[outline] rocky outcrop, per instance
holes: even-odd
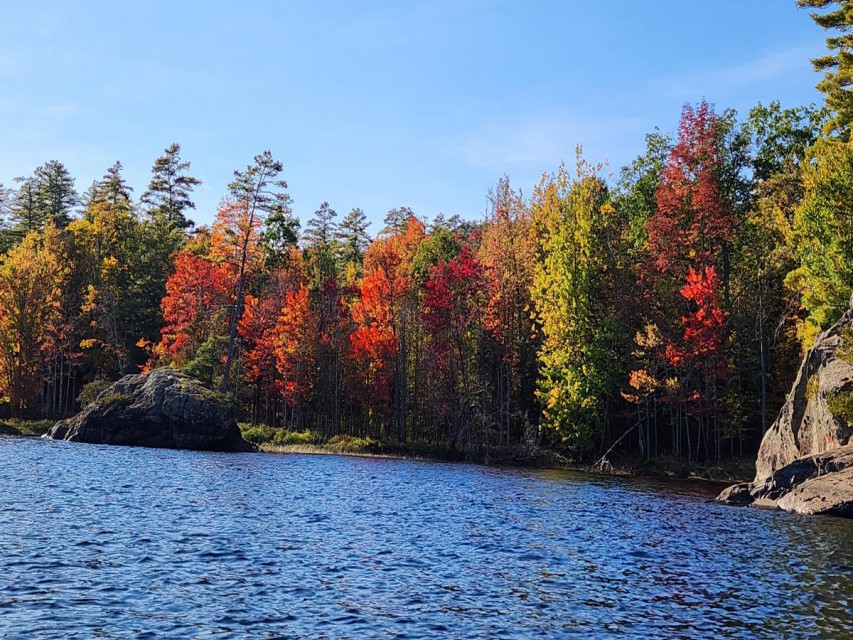
[[[756,475],[752,483],[734,485],[720,494],[717,501],[738,506],[749,505],[776,507],[797,513],[853,516],[853,444],[850,439],[853,434],[853,298],[851,307],[833,327],[818,336],[802,361],[792,388],[778,417],[763,438],[756,461]]]
[[[16,428],[4,423],[0,423],[0,435],[5,435],[18,436],[22,435],[20,431]]]
[[[254,448],[242,439],[230,405],[223,398],[207,389],[191,377],[170,368],[158,368],[146,374],[125,376],[99,394],[95,400],[74,417],[57,423],[47,434],[49,438],[91,443],[218,451],[248,451]]]
[[[817,477],[803,483],[781,497],[776,503],[778,507],[786,511],[807,515],[833,515],[847,517],[853,517],[853,469],[848,468],[843,471]]]

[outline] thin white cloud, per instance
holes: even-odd
[[[637,117],[611,116],[584,116],[563,111],[554,110],[492,119],[483,122],[474,130],[447,144],[445,148],[447,153],[473,167],[503,171],[518,167],[534,167],[540,170],[554,169],[561,160],[570,161],[574,158],[576,145],[583,145],[586,155],[595,161],[608,160],[600,154],[619,152],[620,140],[634,137],[646,124],[645,119]]]
[[[708,69],[698,69],[688,78],[672,78],[659,80],[652,82],[652,88],[667,96],[682,98],[689,95],[718,95],[731,90],[781,78],[794,72],[803,72],[811,69],[810,59],[820,54],[821,50],[814,46],[797,46],[785,50],[766,53],[755,59],[741,63]]]

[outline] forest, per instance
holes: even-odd
[[[783,401],[805,348],[847,309],[853,284],[853,146],[849,143],[853,104],[846,80],[851,74],[849,16],[840,2],[800,0],[800,6],[841,7],[813,18],[841,35],[828,38],[828,55],[815,59],[827,105],[784,107],[777,102],[757,105],[744,115],[704,102],[685,105],[673,133],[650,132],[642,155],[618,171],[588,161],[579,146],[572,163],[549,170],[525,193],[504,176],[490,191],[489,208],[477,221],[394,208],[372,238],[365,212],[356,208],[341,216],[325,201],[301,225],[292,212],[283,163],[265,151],[233,176],[210,227],[193,224],[193,189],[200,184],[175,143],[153,162],[150,185],[136,199],[117,162],[82,194],[62,162],[51,160],[0,188],[0,388],[2,413],[15,417],[57,418],[74,412],[118,377],[160,366],[177,366],[232,399],[242,420],[277,428],[393,441],[439,443],[467,453],[495,447],[546,446],[583,460],[595,456],[625,435],[620,446],[646,459],[668,453],[693,461],[740,457],[754,451]]]

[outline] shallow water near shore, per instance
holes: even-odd
[[[853,618],[853,521],[720,506],[709,502],[719,485],[608,478],[567,472],[506,469],[460,464],[329,456],[206,453],[87,445],[23,438],[0,438],[0,638],[237,638],[610,637],[845,638]]]

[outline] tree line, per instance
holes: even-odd
[[[784,108],[777,102],[756,105],[744,118],[705,102],[685,106],[675,133],[650,132],[643,154],[614,174],[577,153],[576,163],[545,173],[527,196],[505,177],[494,186],[481,221],[438,215],[431,220],[403,206],[387,212],[380,231],[371,238],[365,213],[357,207],[342,217],[325,201],[302,226],[293,214],[282,163],[265,151],[235,175],[211,225],[196,227],[190,219],[197,180],[173,143],[154,163],[150,184],[136,201],[117,162],[81,196],[63,163],[52,160],[0,191],[0,387],[7,411],[15,415],[64,416],[120,375],[165,365],[178,367],[232,398],[244,419],[272,426],[392,440],[440,443],[466,451],[547,443],[581,457],[594,455],[627,432],[623,446],[648,458],[668,451],[692,460],[716,460],[752,451],[781,405],[804,349],[846,309],[853,284],[853,160],[848,89],[847,1],[801,0],[801,6],[840,6],[814,19],[843,34],[829,39],[830,54],[814,62],[825,74],[827,105]]]

